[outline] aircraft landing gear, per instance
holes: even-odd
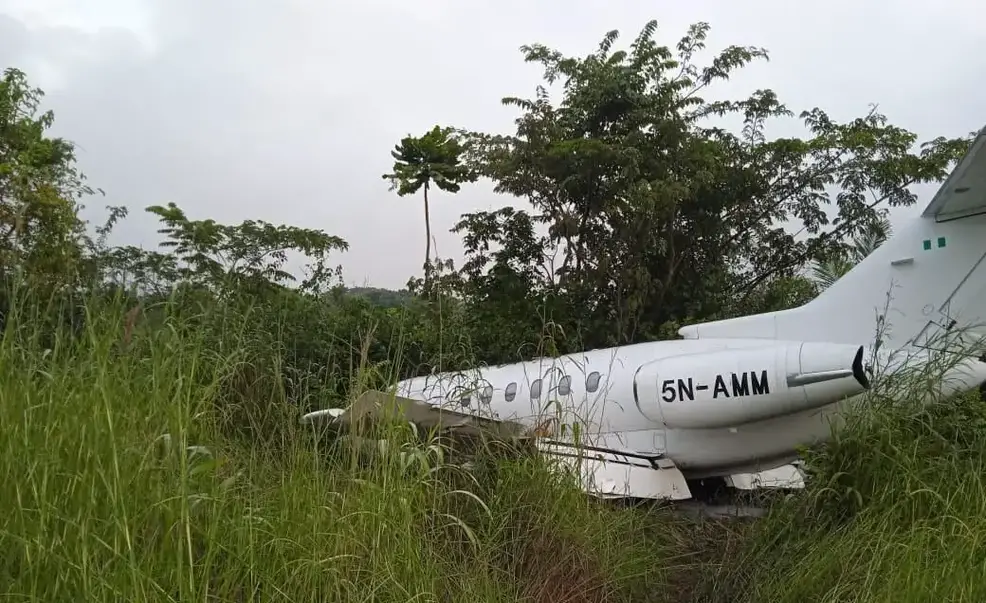
[[[719,477],[706,478],[691,480],[686,480],[692,495],[693,500],[709,505],[728,504],[734,496],[727,484],[725,478]]]

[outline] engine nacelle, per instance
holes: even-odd
[[[775,342],[763,347],[725,350],[675,356],[657,360],[639,367],[634,379],[634,396],[639,411],[649,419],[663,423],[667,428],[700,429],[728,427],[825,406],[868,389],[869,381],[863,367],[864,347],[840,344],[787,342]]]

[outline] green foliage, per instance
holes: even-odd
[[[460,163],[461,145],[455,137],[453,129],[436,126],[421,137],[405,136],[391,153],[395,161],[393,173],[384,175],[384,179],[390,180],[400,196],[415,194],[423,188],[427,189],[432,183],[444,191],[455,193],[459,191],[461,183],[469,181],[472,176],[467,168]]]
[[[978,393],[921,408],[909,404],[893,407],[881,406],[864,410],[825,448],[810,452],[807,458],[813,474],[806,493],[772,509],[770,517],[756,528],[745,550],[706,588],[717,593],[714,601],[926,601],[930,600],[979,601],[986,595],[986,582],[982,581],[984,520],[986,434],[986,408]]]
[[[595,52],[579,58],[537,44],[522,48],[526,61],[543,65],[545,85],[561,85],[561,98],[554,104],[545,86],[539,86],[533,99],[507,98],[502,101],[521,110],[514,133],[508,135],[464,132],[467,160],[501,192],[519,197],[533,206],[533,213],[511,208],[468,215],[453,229],[463,234],[467,255],[463,296],[494,297],[499,290],[530,290],[529,298],[544,301],[545,313],[593,347],[654,339],[671,323],[746,313],[752,300],[767,298],[777,279],[793,280],[808,263],[845,246],[846,238],[863,231],[881,215],[881,206],[911,205],[915,199],[908,185],[941,179],[968,144],[968,139],[935,139],[913,154],[914,134],[895,126],[875,111],[845,123],[836,122],[818,107],[801,113],[808,137],[767,139],[768,123],[794,115],[770,90],[760,90],[744,100],[706,101],[701,95],[714,83],[768,54],[756,47],[729,46],[702,66],[695,59],[704,48],[709,25],[697,23],[673,49],[656,43],[657,23],[649,22],[626,49],[615,49],[618,32],[608,32]],[[745,124],[740,134],[707,125],[712,117],[739,115]],[[781,226],[784,221],[801,222],[803,238]],[[521,300],[515,314],[524,314],[529,300]],[[831,218],[826,207],[835,204],[838,213]]]
[[[319,230],[280,225],[276,226],[263,221],[247,220],[236,226],[218,224],[213,219],[190,221],[183,211],[172,202],[167,207],[153,206],[146,210],[158,216],[165,226],[158,231],[168,238],[160,244],[174,250],[173,254],[180,262],[175,276],[186,282],[227,289],[248,290],[296,281],[295,277],[283,269],[289,250],[300,251],[315,262],[310,267],[310,276],[300,284],[300,291],[321,291],[332,275],[331,269],[325,263],[331,251],[348,249],[348,242]]]
[[[51,111],[40,112],[43,91],[30,87],[25,74],[15,68],[6,68],[0,81],[0,274],[5,280],[14,274],[50,288],[67,278],[91,271],[92,266],[84,265],[84,252],[98,251],[110,227],[127,212],[122,208],[112,208],[107,225],[96,229],[99,238],[94,242],[86,231],[86,224],[77,214],[82,208],[78,200],[98,192],[85,184],[85,176],[75,168],[74,145],[64,139],[45,136],[55,118]]]
[[[817,283],[820,289],[826,289],[869,255],[887,240],[891,234],[892,230],[889,220],[885,217],[881,217],[878,221],[871,224],[862,232],[854,238],[852,246],[847,250],[840,250],[828,257],[823,261],[817,262],[811,267],[813,280]]]

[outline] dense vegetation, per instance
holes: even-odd
[[[532,99],[504,99],[519,110],[514,133],[485,133],[444,125],[396,144],[391,182],[400,195],[421,195],[429,232],[428,191],[452,191],[483,178],[514,199],[497,211],[465,214],[455,226],[467,251],[462,267],[425,253],[425,269],[401,292],[343,288],[339,262],[349,243],[324,231],[250,220],[232,225],[191,218],[174,204],[146,208],[161,221],[159,250],[109,246],[107,236],[128,212],[111,207],[109,222],[95,228],[80,219],[81,202],[98,194],[75,167],[72,143],[47,135],[53,119],[23,73],[10,67],[0,82],[0,272],[4,285],[0,350],[0,462],[0,590],[11,600],[42,601],[463,601],[909,601],[984,601],[986,413],[973,397],[925,408],[873,406],[828,447],[807,453],[814,478],[807,492],[777,507],[767,520],[753,525],[687,521],[662,511],[616,508],[590,501],[528,454],[482,454],[467,471],[438,442],[419,443],[404,425],[383,426],[394,444],[367,463],[362,450],[300,428],[299,413],[348,401],[360,391],[425,371],[666,337],[687,322],[802,304],[880,239],[888,208],[915,203],[910,184],[942,180],[970,139],[931,139],[914,152],[916,137],[874,111],[842,124],[817,108],[801,112],[805,138],[769,138],[768,124],[795,116],[769,89],[743,99],[705,100],[718,82],[767,52],[737,45],[699,64],[708,27],[698,23],[672,48],[658,44],[653,22],[625,49],[618,51],[615,31],[587,56],[571,57],[537,44],[523,49],[525,59],[544,65],[544,81]],[[291,252],[309,260],[302,275],[285,270]],[[716,118],[741,116],[738,134],[715,126]]]

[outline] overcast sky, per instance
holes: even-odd
[[[711,23],[710,52],[730,44],[766,46],[772,61],[749,67],[720,91],[733,96],[771,86],[794,111],[820,105],[839,120],[858,116],[874,101],[896,123],[925,137],[963,135],[986,124],[986,22],[973,0],[835,0],[820,4],[778,0],[655,2],[620,0],[267,0],[0,0],[0,67],[17,66],[47,92],[46,105],[56,111],[55,133],[76,141],[80,166],[108,196],[89,203],[129,205],[132,214],[119,229],[115,242],[156,245],[155,223],[142,208],[174,200],[193,217],[232,222],[252,218],[322,229],[346,239],[352,248],[340,257],[349,284],[400,287],[421,268],[425,231],[419,199],[397,197],[379,176],[391,168],[390,148],[406,133],[420,134],[437,123],[493,131],[510,131],[515,111],[498,104],[503,95],[530,96],[539,81],[539,69],[523,64],[518,46],[538,41],[578,55],[591,51],[607,29],[619,29],[629,41],[651,17],[660,20],[662,42],[673,46],[692,21]],[[439,256],[461,258],[460,242],[448,230],[462,212],[500,207],[510,200],[491,194],[489,186],[472,186],[455,197],[436,193],[431,208]]]

